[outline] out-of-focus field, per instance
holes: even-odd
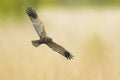
[[[59,43],[67,49],[75,56],[73,60],[68,60],[64,58],[64,57],[53,51],[45,45],[41,45],[40,47],[36,48],[32,46],[31,41],[31,40],[38,39],[38,37],[33,27],[31,22],[27,16],[23,22],[16,21],[14,22],[1,23],[0,32],[0,80],[120,80],[120,9],[114,9],[109,8],[103,9],[90,9],[84,8],[86,9],[78,9],[74,10],[60,9],[56,10],[56,9],[38,11],[40,17],[46,27],[45,28],[49,36],[53,38],[55,42]]]

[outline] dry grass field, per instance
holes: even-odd
[[[40,11],[38,11],[40,17],[46,27],[45,28],[49,36],[53,38],[54,41],[60,44],[70,51],[74,56],[75,56],[73,60],[68,60],[64,58],[64,57],[53,51],[45,45],[41,45],[40,47],[36,48],[31,44],[31,40],[38,39],[38,37],[29,19],[26,14],[25,20],[21,22],[13,21],[5,23],[1,22],[0,33],[0,80],[120,80],[120,9],[113,8],[97,9],[87,9],[89,8],[81,9],[83,8],[74,10],[60,9],[57,10],[55,9],[50,10],[48,9]]]

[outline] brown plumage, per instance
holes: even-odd
[[[74,56],[70,54],[72,53],[68,53],[70,52],[68,51],[61,46],[54,42],[53,41],[50,37],[47,36],[45,31],[44,26],[40,20],[36,12],[36,11],[31,8],[27,8],[26,10],[26,14],[28,15],[31,20],[36,31],[40,38],[39,40],[33,40],[32,42],[33,46],[37,47],[41,44],[46,44],[47,45],[55,51],[64,56],[68,59],[73,59]]]

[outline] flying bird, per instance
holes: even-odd
[[[32,22],[33,25],[36,31],[40,38],[39,40],[35,40],[31,41],[33,45],[33,46],[37,47],[41,45],[41,44],[45,44],[51,48],[53,48],[51,49],[57,52],[62,55],[68,59],[73,59],[74,56],[68,51],[66,49],[54,42],[53,42],[52,38],[48,37],[47,35],[43,24],[39,18],[35,10],[34,11],[31,7],[26,9],[26,13],[29,17]]]

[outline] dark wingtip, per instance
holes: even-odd
[[[26,9],[26,14],[27,14],[32,17],[35,18],[37,18],[37,14],[35,10],[34,10],[30,7]]]
[[[69,53],[67,50],[66,52],[64,52],[66,58],[70,60],[73,59],[74,56]]]

